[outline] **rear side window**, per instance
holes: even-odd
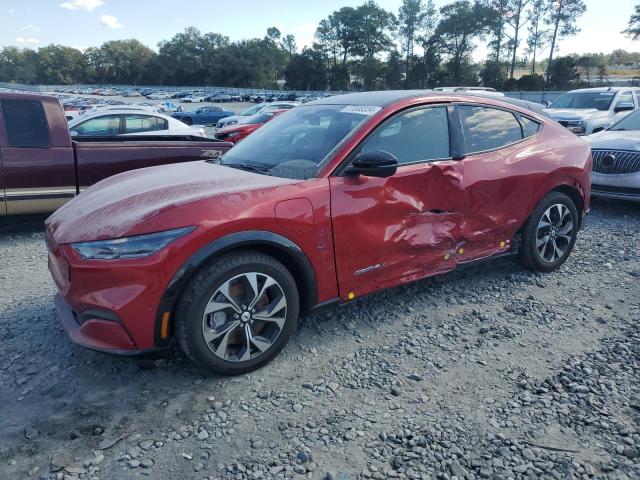
[[[31,147],[46,147],[50,146],[49,130],[47,121],[43,106],[40,101],[33,100],[7,99],[2,101],[2,107],[4,120],[9,146],[26,148]]]
[[[131,134],[132,133],[139,133],[162,130],[168,129],[168,121],[165,119],[153,116],[141,115],[125,115],[125,133]]]
[[[464,135],[465,150],[468,154],[497,149],[518,141],[523,138],[522,130],[520,124],[514,115],[507,111],[484,107],[464,106],[459,106]]]
[[[530,119],[521,116],[520,121],[522,125],[522,129],[524,138],[528,138],[537,134],[540,128],[540,124]]]

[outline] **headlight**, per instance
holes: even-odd
[[[117,239],[76,243],[71,245],[84,259],[99,259],[103,260],[118,259],[136,258],[148,256],[160,250],[179,238],[193,231],[196,227],[186,227],[155,233],[121,238]]]

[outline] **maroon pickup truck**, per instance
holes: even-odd
[[[85,137],[71,140],[63,110],[57,98],[33,94],[11,93],[0,93],[0,215],[10,215],[51,212],[81,192],[87,187],[105,178],[124,171],[158,165],[214,158],[232,147],[230,143],[204,139],[197,137],[133,137],[95,138]]]

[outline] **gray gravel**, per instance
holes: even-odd
[[[47,273],[41,219],[9,219],[0,224],[0,304],[0,405],[0,478],[191,479],[396,479],[640,478],[640,204],[595,201],[587,229],[580,234],[574,254],[559,271],[545,276],[525,271],[509,259],[485,264],[381,293],[337,309],[317,313],[303,320],[291,343],[272,364],[253,374],[235,378],[217,378],[187,362],[177,351],[163,358],[139,360],[107,356],[72,345],[53,314],[54,287]]]

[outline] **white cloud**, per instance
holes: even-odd
[[[103,0],[71,0],[71,1],[60,4],[61,7],[66,9],[73,10],[78,10],[83,9],[87,11],[92,11],[100,5],[104,4]]]
[[[16,40],[17,43],[21,43],[36,44],[41,42],[38,39],[34,38],[17,37]]]
[[[41,32],[41,29],[32,24],[30,24],[23,27],[22,30],[25,30],[35,32]]]
[[[13,15],[15,12],[16,11],[12,8],[11,8],[7,10],[7,12],[9,15]]]
[[[123,25],[118,21],[117,17],[109,15],[101,15],[101,23],[111,29],[114,29],[123,28]]]
[[[292,34],[296,37],[297,48],[301,51],[303,47],[311,47],[313,43],[315,34],[317,27],[317,23],[311,22],[305,22],[293,26],[292,30]]]

